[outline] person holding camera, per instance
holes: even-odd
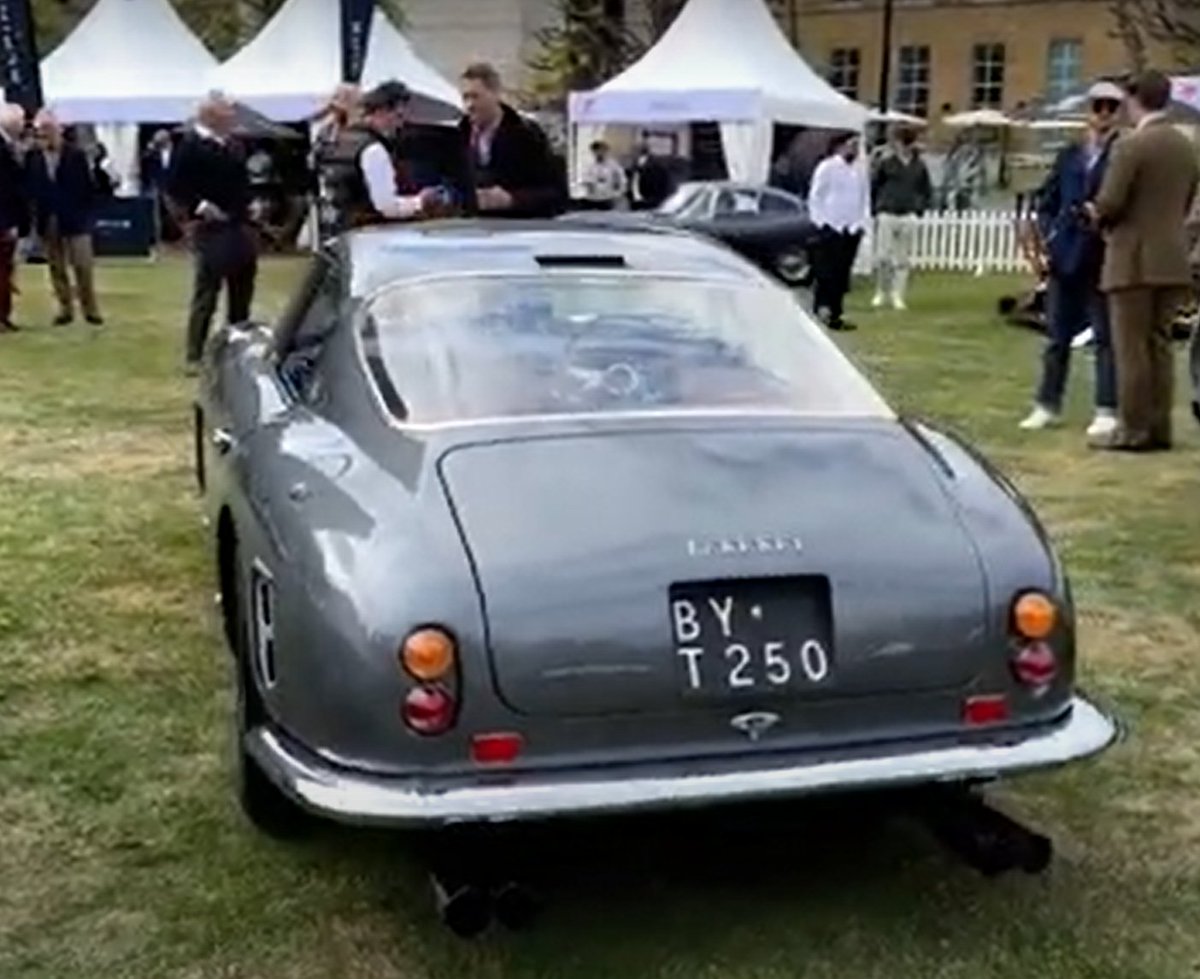
[[[1048,259],[1047,337],[1034,408],[1020,425],[1025,430],[1039,430],[1059,424],[1068,375],[1073,339],[1090,325],[1094,338],[1095,381],[1094,386],[1095,417],[1086,431],[1089,438],[1109,437],[1116,427],[1117,387],[1106,297],[1100,290],[1100,274],[1104,256],[1104,239],[1089,219],[1084,206],[1096,196],[1104,178],[1124,97],[1123,89],[1110,81],[1096,82],[1088,91],[1088,129],[1084,139],[1065,147],[1057,156],[1051,172],[1038,193],[1037,221]]]

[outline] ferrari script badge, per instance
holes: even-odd
[[[803,545],[799,537],[794,535],[761,535],[763,536],[693,539],[687,540],[687,549],[689,556],[696,557],[800,553],[803,549]]]
[[[731,725],[736,729],[747,735],[752,742],[756,742],[769,730],[781,721],[781,717],[775,713],[765,712],[751,712],[734,717],[731,721]]]

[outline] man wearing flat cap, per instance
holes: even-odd
[[[323,178],[329,189],[330,201],[334,214],[333,229],[340,232],[351,228],[428,217],[437,206],[438,192],[433,188],[408,197],[397,192],[397,172],[392,153],[392,143],[403,126],[410,97],[408,88],[399,81],[388,81],[367,92],[360,102],[361,117],[341,131],[332,150],[325,158]]]
[[[1104,256],[1104,239],[1085,213],[1085,205],[1096,197],[1105,176],[1125,93],[1115,82],[1100,80],[1088,90],[1088,126],[1085,137],[1064,147],[1056,158],[1051,172],[1037,194],[1037,219],[1048,257],[1047,336],[1033,410],[1020,426],[1029,431],[1060,425],[1074,339],[1090,327],[1094,341],[1094,417],[1086,432],[1089,438],[1108,438],[1116,428],[1117,386],[1106,296],[1100,291],[1100,277]]]

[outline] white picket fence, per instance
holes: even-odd
[[[1019,248],[1016,231],[1016,214],[1006,210],[933,211],[920,217],[913,247],[912,264],[915,269],[968,272],[974,274],[1025,272],[1030,268]],[[856,259],[855,274],[869,275],[874,266],[873,228],[868,230]]]

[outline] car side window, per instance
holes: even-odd
[[[707,217],[714,197],[710,191],[702,189],[692,196],[680,213],[685,219],[702,219]]]
[[[758,194],[750,190],[727,190],[720,191],[715,212],[717,216],[752,214],[758,213],[759,207]]]
[[[798,213],[800,209],[797,201],[778,193],[764,192],[761,201],[761,210],[765,213]]]
[[[298,314],[285,348],[280,350],[280,373],[284,382],[298,399],[309,404],[320,403],[325,393],[321,362],[328,339],[336,326],[340,304],[340,278],[336,265],[327,262],[308,294],[308,303]]]

